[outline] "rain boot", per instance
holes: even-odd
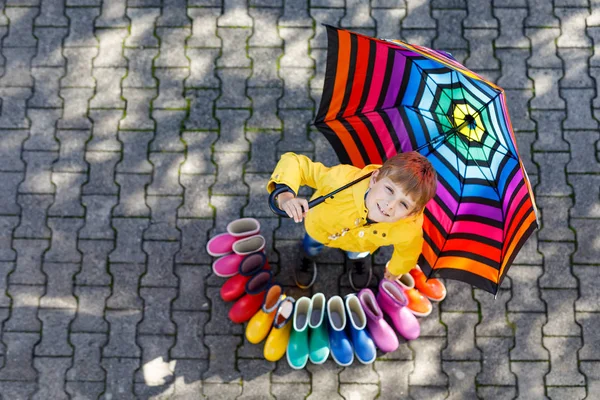
[[[235,323],[242,323],[248,321],[260,308],[264,299],[264,293],[270,285],[272,274],[270,270],[260,271],[260,272],[252,277],[247,283],[245,288],[246,294],[233,305],[229,312],[229,318]]]
[[[270,267],[265,255],[262,251],[247,255],[242,260],[239,266],[238,274],[228,279],[221,288],[220,293],[222,299],[227,302],[236,300],[245,293],[245,286],[252,276],[256,275],[261,269],[270,270]]]
[[[379,291],[377,295],[377,301],[381,308],[391,319],[396,330],[407,340],[414,340],[420,335],[420,327],[417,319],[406,306],[408,301],[401,288],[395,281],[390,281],[383,279],[379,285]]]
[[[259,221],[253,218],[242,218],[230,222],[227,226],[227,232],[215,236],[208,241],[206,248],[208,254],[214,257],[221,257],[233,252],[233,244],[241,239],[258,234],[260,230],[260,225]]]
[[[310,330],[309,335],[309,359],[314,364],[321,364],[325,362],[329,356],[330,351],[329,346],[328,328],[327,323],[322,323],[325,321],[326,309],[326,299],[323,293],[315,293],[311,300],[311,312],[309,322],[309,326]]]
[[[273,326],[266,340],[263,352],[265,359],[272,362],[275,362],[281,359],[286,352],[292,328],[292,319],[295,300],[291,297],[287,297],[280,303],[274,319]]]
[[[399,342],[395,332],[392,328],[386,321],[373,293],[370,289],[364,289],[359,292],[358,297],[361,303],[362,308],[365,313],[367,320],[367,328],[377,348],[384,352],[394,352],[399,346]]]
[[[307,363],[309,355],[308,324],[311,311],[311,300],[307,297],[302,297],[296,301],[295,305],[292,329],[287,349],[287,360],[291,368],[296,369],[301,369],[305,367]]]
[[[348,317],[348,325],[354,349],[354,353],[359,361],[364,364],[370,364],[376,360],[376,348],[373,340],[366,329],[367,322],[367,318],[358,298],[355,294],[350,294],[346,296],[345,301],[346,309]]]
[[[433,308],[430,300],[416,289],[415,288],[415,281],[411,274],[406,273],[399,276],[396,281],[403,291],[408,301],[407,308],[416,316],[421,317],[425,317],[431,314]]]
[[[278,306],[285,297],[283,290],[280,285],[274,284],[266,291],[262,307],[250,320],[246,328],[246,337],[250,343],[257,344],[266,338],[272,326]]]
[[[252,253],[263,251],[266,242],[264,237],[260,235],[255,235],[236,241],[232,247],[234,253],[221,257],[214,261],[212,265],[213,273],[220,277],[230,277],[238,274],[239,266],[244,257]]]
[[[339,366],[348,366],[352,364],[354,357],[354,353],[352,344],[345,330],[346,326],[346,314],[343,299],[339,296],[334,296],[327,301],[327,309],[329,321],[329,338],[331,353],[332,357]]]
[[[414,278],[415,282],[415,287],[425,296],[432,301],[438,302],[443,300],[446,296],[447,292],[445,287],[443,283],[439,280],[435,278],[431,278],[427,279],[426,275],[422,271],[419,265],[417,265],[408,273]]]

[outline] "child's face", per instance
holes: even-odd
[[[409,196],[405,195],[401,188],[386,177],[376,181],[380,170],[376,170],[371,177],[369,185],[370,189],[366,198],[366,205],[368,209],[368,218],[376,222],[394,222],[399,220],[408,216],[413,212],[415,205],[414,201]]]

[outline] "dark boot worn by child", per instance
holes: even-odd
[[[373,276],[372,265],[370,256],[358,259],[350,259],[346,256],[346,265],[348,272],[348,277],[350,285],[355,291],[359,291],[364,288],[368,287],[371,281]]]
[[[313,285],[316,280],[317,276],[317,265],[314,259],[302,254],[300,261],[296,266],[294,273],[295,282],[298,287],[302,289],[308,289]]]

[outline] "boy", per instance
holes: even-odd
[[[325,246],[343,249],[354,265],[354,270],[349,272],[350,284],[355,290],[368,285],[372,274],[370,264],[365,265],[365,258],[381,246],[394,245],[394,251],[385,273],[385,279],[393,280],[415,267],[422,248],[423,239],[422,228],[423,218],[422,213],[426,203],[436,194],[437,176],[432,164],[423,156],[416,152],[395,154],[382,165],[368,165],[362,169],[349,165],[340,165],[329,167],[313,162],[306,156],[288,153],[283,154],[266,186],[269,193],[281,185],[287,186],[290,191],[279,194],[277,199],[279,207],[298,223],[305,219],[306,232],[303,242],[304,255],[296,272],[296,283],[303,288],[310,287],[316,278],[316,264],[313,259]],[[310,211],[307,200],[296,197],[300,186],[306,185],[316,189],[313,198],[326,194],[368,173],[373,173],[370,177],[335,195],[333,199],[328,199]],[[369,275],[364,283],[357,284],[355,275],[360,275],[365,267]],[[313,271],[308,278],[299,279],[302,273],[307,273]]]

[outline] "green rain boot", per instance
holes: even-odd
[[[311,312],[311,300],[307,297],[302,297],[295,302],[292,330],[287,349],[287,359],[291,368],[296,369],[303,369],[306,365],[308,360],[309,354],[308,324]]]
[[[326,311],[326,299],[323,293],[315,293],[311,300],[311,312],[309,320],[310,333],[309,344],[309,359],[314,364],[321,364],[326,361],[330,354],[328,328],[326,323],[324,323]]]

